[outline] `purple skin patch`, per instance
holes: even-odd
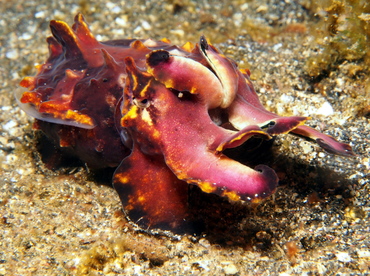
[[[56,155],[64,150],[96,169],[117,166],[113,179],[113,184],[121,199],[125,212],[132,221],[144,228],[156,228],[178,232],[189,228],[190,222],[187,193],[188,184],[197,185],[203,192],[214,193],[234,201],[243,200],[258,201],[272,194],[278,185],[278,178],[272,169],[264,165],[251,168],[222,154],[224,150],[242,145],[251,137],[267,140],[279,134],[290,133],[315,141],[325,150],[331,153],[346,156],[354,155],[349,145],[338,142],[333,138],[304,125],[307,117],[282,117],[268,111],[261,104],[250,80],[246,70],[239,70],[235,62],[224,56],[202,36],[199,43],[194,46],[188,43],[181,47],[172,44],[167,40],[160,41],[146,40],[120,40],[100,42],[92,35],[82,15],[78,14],[72,27],[61,21],[51,21],[50,25],[53,36],[48,38],[50,55],[46,62],[38,68],[38,74],[34,77],[25,77],[20,84],[29,90],[16,97],[21,107],[30,115],[36,118],[35,126],[46,134],[57,145]],[[51,167],[57,164],[47,164]]]

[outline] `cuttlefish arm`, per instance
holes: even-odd
[[[113,184],[121,199],[125,212],[132,221],[143,228],[159,228],[165,230],[169,230],[178,229],[185,230],[189,214],[187,206],[188,198],[188,184],[178,179],[166,165],[161,155],[145,155],[135,144],[131,155],[125,158],[115,172],[113,180]]]
[[[147,61],[146,63],[148,72],[158,81],[164,84],[167,88],[198,95],[198,98],[210,109],[219,107],[226,108],[234,99],[236,94],[239,74],[235,64],[219,52],[211,45],[207,41],[204,36],[201,36],[199,44],[196,46],[199,53],[203,56],[205,65],[188,57],[174,55],[167,51],[163,50],[153,51],[147,55]]]
[[[186,57],[172,55],[168,52],[164,50],[157,50],[147,54],[147,64],[148,72],[158,81],[164,84],[167,88],[198,95],[199,99],[211,109],[219,106],[223,100],[222,86],[216,75],[209,69],[200,63],[196,61]]]
[[[354,156],[354,154],[351,147],[347,144],[339,142],[331,136],[324,134],[310,127],[302,125],[309,117],[282,117],[266,110],[259,101],[247,75],[244,73],[244,78],[240,78],[239,81],[238,92],[235,99],[228,108],[229,120],[232,125],[237,129],[242,129],[249,125],[269,126],[266,132],[273,136],[282,133],[291,133],[303,137],[307,139],[316,141],[323,149],[330,153],[345,156]],[[297,126],[296,121],[301,121]]]
[[[270,195],[274,192],[278,182],[277,174],[270,168],[263,165],[258,165],[253,169],[227,157],[221,153],[218,157],[214,152],[207,151],[203,153],[204,148],[200,145],[193,146],[189,149],[175,149],[166,145],[165,153],[166,159],[166,163],[178,178],[185,181],[190,184],[194,184],[200,187],[203,192],[210,193],[214,193],[234,201],[239,200],[250,200],[257,201]]]
[[[280,134],[284,134],[288,133],[292,131],[303,124],[309,118],[305,117],[295,116],[285,117],[281,117],[266,110],[258,108],[252,105],[239,95],[237,95],[234,101],[228,109],[229,119],[230,123],[237,129],[242,129],[250,125],[258,125],[262,128],[266,129],[266,132],[270,135],[274,136]]]
[[[356,156],[356,155],[352,150],[351,146],[347,144],[339,142],[336,139],[331,136],[322,133],[308,126],[299,126],[299,127],[293,130],[292,133],[305,138],[309,140],[314,140],[321,147],[326,151],[330,153],[345,156]]]

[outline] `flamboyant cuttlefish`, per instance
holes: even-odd
[[[142,227],[168,229],[176,231],[188,223],[187,190],[189,184],[198,185],[203,192],[217,194],[233,200],[248,200],[257,201],[273,193],[278,183],[278,177],[272,169],[264,165],[259,165],[253,169],[222,154],[225,149],[239,146],[252,137],[267,139],[282,133],[292,133],[315,141],[328,152],[345,156],[353,155],[351,147],[304,125],[308,117],[281,117],[266,110],[261,104],[249,78],[249,70],[239,70],[234,62],[223,55],[202,36],[196,45],[188,43],[181,47],[172,44],[166,39],[159,41],[130,39],[98,42],[91,33],[82,15],[78,13],[72,28],[62,21],[51,21],[50,26],[53,36],[48,38],[50,56],[44,64],[38,67],[38,74],[34,77],[25,77],[20,84],[29,90],[18,97],[18,101],[25,112],[36,118],[35,125],[61,148],[65,149],[93,168],[117,167],[113,177],[113,184],[120,197],[128,217]]]

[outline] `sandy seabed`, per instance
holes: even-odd
[[[369,95],[365,88],[366,76],[349,76],[343,65],[315,83],[306,77],[305,66],[306,59],[322,49],[323,44],[315,44],[314,34],[309,29],[313,17],[300,1],[228,1],[227,6],[218,1],[138,1],[134,3],[97,1],[93,5],[84,1],[52,4],[39,1],[26,1],[16,4],[12,1],[2,1],[0,25],[1,42],[0,145],[0,275],[368,275],[370,268],[369,176],[370,136],[369,116],[357,111],[360,105],[369,105]],[[295,137],[283,136],[276,139],[273,149],[275,157],[272,166],[278,173],[281,181],[277,193],[257,206],[230,203],[216,197],[206,197],[213,209],[220,211],[213,214],[206,232],[201,237],[152,235],[134,229],[123,216],[119,199],[113,188],[93,181],[84,167],[55,172],[46,169],[35,152],[34,142],[36,135],[32,129],[32,120],[18,107],[13,95],[23,77],[35,74],[34,66],[45,61],[48,55],[46,37],[50,35],[48,22],[53,19],[63,20],[71,24],[76,12],[83,12],[95,36],[100,40],[136,37],[159,39],[166,37],[175,43],[182,44],[189,40],[195,42],[203,33],[228,56],[236,60],[241,68],[250,68],[256,89],[267,109],[282,115],[303,115],[312,117],[308,124],[351,145],[358,156],[351,158],[334,156],[324,152],[316,145]],[[296,26],[288,33],[276,32],[288,26]],[[353,92],[363,96],[354,97]]]

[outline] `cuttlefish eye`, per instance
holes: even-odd
[[[137,107],[141,108],[145,108],[149,107],[150,103],[151,102],[147,99],[140,99],[142,100],[134,98],[133,101],[133,102]]]
[[[152,51],[148,57],[147,60],[148,65],[153,67],[158,65],[164,62],[168,62],[170,58],[170,53],[164,50],[154,50],[156,51]]]

